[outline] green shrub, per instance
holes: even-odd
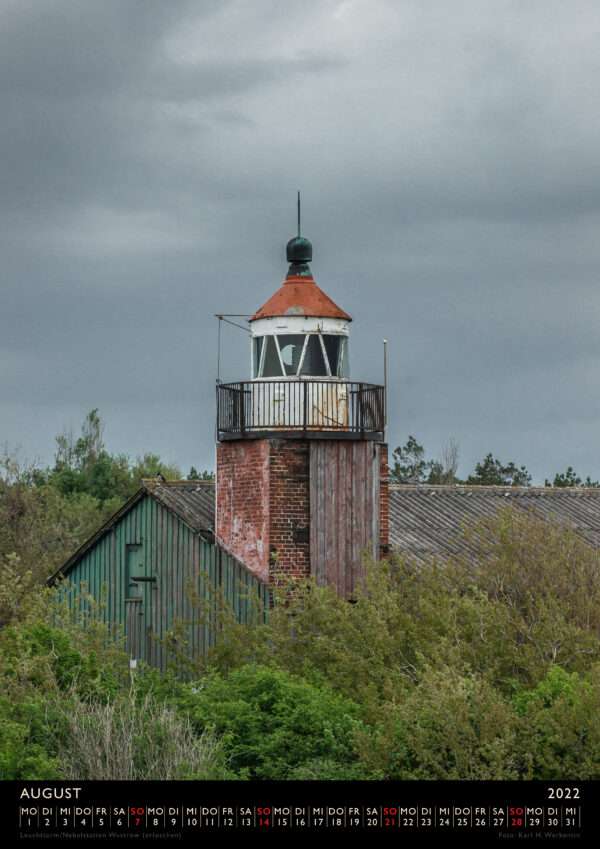
[[[520,728],[517,750],[522,753],[521,775],[525,778],[547,780],[569,779],[596,780],[600,778],[600,663],[584,676],[576,673],[568,673],[559,667],[551,667],[546,676],[534,689],[521,691],[515,694],[514,703],[520,718]]]
[[[103,646],[106,636],[106,628],[99,626],[100,637],[93,627],[82,629],[73,626],[68,629],[57,627],[46,622],[33,620],[8,627],[0,631],[0,680],[4,679],[6,685],[14,689],[19,683],[23,686],[32,686],[46,690],[64,690],[75,689],[80,697],[113,697],[129,680],[126,657],[110,641]]]
[[[471,549],[469,556],[448,564],[446,571],[448,587],[461,594],[474,587],[503,612],[504,626],[491,635],[495,656],[511,658],[516,680],[534,686],[543,678],[550,667],[557,664],[568,670],[584,672],[600,660],[600,552],[589,545],[571,528],[558,521],[546,521],[507,507],[500,514],[481,523],[466,533]],[[480,650],[479,641],[472,640],[471,653]]]
[[[31,694],[29,697],[17,702],[5,697],[0,698],[0,780],[46,780],[61,777],[57,757],[58,740],[64,731],[56,706],[39,695]]]
[[[516,718],[510,706],[485,679],[474,675],[463,675],[451,669],[426,670],[419,683],[400,704],[387,705],[384,719],[376,726],[358,735],[361,760],[368,772],[383,779],[440,779],[466,779],[477,780],[510,779],[518,777],[515,753]]]
[[[375,722],[382,703],[401,701],[407,690],[418,683],[425,669],[448,667],[485,677],[507,698],[517,686],[535,686],[556,662],[570,670],[584,672],[600,659],[600,580],[600,556],[566,528],[547,528],[548,523],[508,512],[480,527],[481,537],[471,542],[481,547],[479,558],[444,564],[416,564],[398,556],[389,562],[367,564],[364,583],[356,589],[352,605],[336,596],[331,588],[318,586],[312,581],[281,588],[267,625],[241,626],[225,621],[217,644],[207,662],[223,672],[251,662],[282,668],[317,684],[324,681],[339,692],[360,703],[364,719]],[[528,574],[527,557],[532,565]]]
[[[357,705],[325,686],[319,687],[278,669],[249,665],[225,675],[213,672],[194,685],[188,685],[178,707],[188,715],[198,733],[212,726],[225,739],[232,769],[242,778],[287,779],[297,777],[350,778],[359,776],[352,736],[360,726]]]

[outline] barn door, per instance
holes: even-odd
[[[126,545],[126,578],[125,611],[126,649],[131,659],[146,659],[146,639],[147,589],[149,577],[146,573],[146,567],[143,548],[142,544]]]

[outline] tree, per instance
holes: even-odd
[[[482,485],[515,486],[529,486],[531,482],[531,476],[524,465],[519,467],[512,461],[504,465],[489,452],[484,459],[476,464],[474,475],[470,475],[466,482],[467,484]]]
[[[190,471],[187,477],[187,480],[191,480],[214,481],[215,479],[214,472],[208,470],[204,470],[200,472],[193,466],[191,466]]]
[[[72,430],[66,431],[56,437],[57,450],[55,456],[55,470],[58,471],[64,468],[82,470],[92,464],[104,451],[103,434],[104,426],[100,418],[98,408],[94,408],[87,415],[82,425],[80,437],[75,441],[73,435]]]
[[[81,435],[75,440],[71,431],[64,432],[56,438],[57,447],[54,468],[38,475],[37,484],[47,483],[59,490],[64,495],[87,494],[103,503],[115,498],[125,500],[139,488],[144,478],[153,478],[160,474],[168,480],[181,478],[181,472],[176,466],[164,463],[156,453],[146,453],[132,462],[126,454],[111,454],[106,450],[103,439],[104,426],[97,407],[88,413],[81,428]]]
[[[103,439],[104,424],[95,408],[85,417],[79,437],[75,438],[70,430],[56,437],[57,446],[53,468],[44,468],[20,462],[16,456],[7,451],[0,453],[0,584],[14,574],[21,574],[20,586],[26,594],[30,588],[25,576],[29,575],[34,583],[42,581],[50,574],[117,510],[139,487],[143,478],[152,478],[161,473],[165,479],[178,479],[182,475],[177,467],[165,464],[157,454],[146,453],[133,462],[125,454],[113,455],[106,450]],[[0,619],[4,616],[2,599],[0,594]]]
[[[391,480],[396,483],[413,484],[450,484],[459,482],[456,474],[458,468],[459,446],[455,439],[450,439],[442,451],[441,459],[435,460],[426,460],[424,447],[419,444],[414,436],[410,435],[405,445],[397,447],[393,452],[394,464],[390,471]]]
[[[393,452],[393,456],[394,464],[391,470],[391,476],[396,483],[419,483],[424,482],[428,468],[428,465],[424,458],[424,447],[418,443],[414,436],[409,435],[407,442],[404,446],[398,446]]]
[[[143,479],[148,478],[153,478],[161,475],[167,480],[178,480],[182,477],[180,469],[175,464],[168,464],[161,460],[159,455],[152,453],[145,453],[144,455],[138,456],[135,463],[131,466],[130,471],[131,478],[135,489],[139,488]]]
[[[53,475],[45,469],[36,475],[31,467],[22,465],[11,454],[0,457],[0,570],[12,554],[19,558],[21,574],[31,573],[36,581],[43,580],[55,569],[120,506],[122,500],[118,498],[102,502],[85,492],[71,491],[67,496],[62,488],[48,481]]]
[[[556,473],[552,484],[547,478],[545,481],[545,486],[551,486],[559,488],[579,487],[580,486],[597,488],[600,487],[600,481],[592,481],[588,475],[584,483],[582,480],[575,472],[573,468],[569,465],[565,473]]]
[[[442,450],[441,459],[429,462],[430,471],[427,482],[430,484],[453,484],[459,482],[457,476],[459,456],[459,447],[456,439],[450,438]]]

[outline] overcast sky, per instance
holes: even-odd
[[[600,7],[597,0],[455,0],[302,0],[237,0],[0,0],[0,442],[43,464],[52,460],[55,434],[71,426],[76,432],[88,410],[99,407],[109,450],[132,454],[154,451],[187,469],[214,466],[215,312],[251,313],[277,289],[286,273],[284,245],[295,229],[295,189],[303,194],[303,229],[314,245],[313,273],[320,286],[352,316],[352,377],[382,382],[382,337],[390,340],[390,446],[414,433],[434,457],[451,436],[459,442],[464,475],[486,452],[527,465],[537,482],[570,464],[581,474],[600,478]],[[249,375],[245,334],[230,327],[223,334],[222,378],[236,380]]]

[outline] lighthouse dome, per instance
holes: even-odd
[[[312,245],[310,241],[304,237],[300,236],[296,236],[288,241],[286,248],[287,261],[294,264],[307,263],[312,261]]]

